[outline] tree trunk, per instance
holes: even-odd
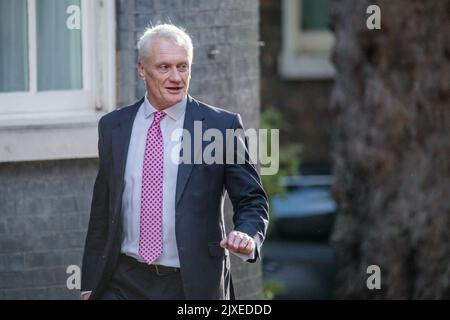
[[[333,156],[335,177],[335,194],[340,208],[332,239],[337,255],[338,270],[336,292],[338,298],[416,299],[427,298],[450,299],[450,38],[450,0],[426,1],[419,0],[373,1],[348,0],[332,2],[333,29],[337,40],[332,57],[338,70],[331,104],[335,119]],[[366,8],[373,3],[381,8],[381,30],[369,30],[366,25],[367,17]],[[365,283],[369,276],[366,268],[371,265],[379,265],[381,272],[381,289],[369,290]]]

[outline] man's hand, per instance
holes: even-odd
[[[82,300],[89,300],[91,295],[91,292],[86,292],[81,295]]]
[[[220,246],[229,250],[235,253],[245,254],[247,255],[253,252],[255,245],[254,239],[249,236],[245,233],[238,231],[233,231],[220,242]]]

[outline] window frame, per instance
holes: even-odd
[[[82,0],[82,33],[88,35],[82,39],[82,43],[89,42],[89,48],[83,55],[83,91],[88,91],[87,99],[78,100],[80,96],[78,91],[43,92],[41,101],[51,102],[52,106],[22,107],[17,110],[12,110],[19,102],[34,99],[33,94],[26,93],[22,98],[14,93],[0,93],[0,106],[9,109],[0,113],[0,162],[86,158],[97,157],[97,124],[100,117],[116,108],[116,30],[115,1],[95,0]],[[73,100],[67,105],[60,107],[67,100]]]
[[[287,79],[298,79],[302,80],[315,79],[330,79],[334,77],[335,71],[329,57],[334,43],[334,35],[329,31],[306,31],[301,29],[301,0],[282,0],[282,51],[279,57],[279,72],[282,78]]]
[[[87,110],[91,109],[94,99],[95,85],[94,74],[92,64],[95,57],[95,43],[93,38],[93,34],[88,31],[92,29],[93,16],[95,8],[95,2],[87,0],[81,0],[81,35],[82,39],[81,43],[82,57],[82,78],[83,88],[80,90],[63,90],[37,91],[37,55],[36,0],[27,0],[28,50],[28,59],[29,75],[28,84],[29,90],[18,92],[0,92],[0,114],[9,114],[34,112],[49,112],[54,111],[58,112],[81,109]]]

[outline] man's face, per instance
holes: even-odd
[[[147,89],[149,102],[156,108],[164,109],[174,105],[182,100],[187,93],[189,85],[190,75],[190,65],[187,53],[185,49],[169,40],[162,38],[155,38],[152,41],[147,55],[138,64],[138,71],[141,79],[145,81]]]

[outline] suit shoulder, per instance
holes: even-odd
[[[106,126],[111,126],[115,124],[125,117],[130,115],[137,110],[136,109],[142,104],[142,100],[141,100],[136,103],[128,106],[120,107],[102,116],[99,121],[99,124]]]
[[[197,103],[200,109],[207,117],[224,121],[233,121],[238,115],[238,114],[222,108],[216,107],[200,101],[196,100],[195,100]]]

